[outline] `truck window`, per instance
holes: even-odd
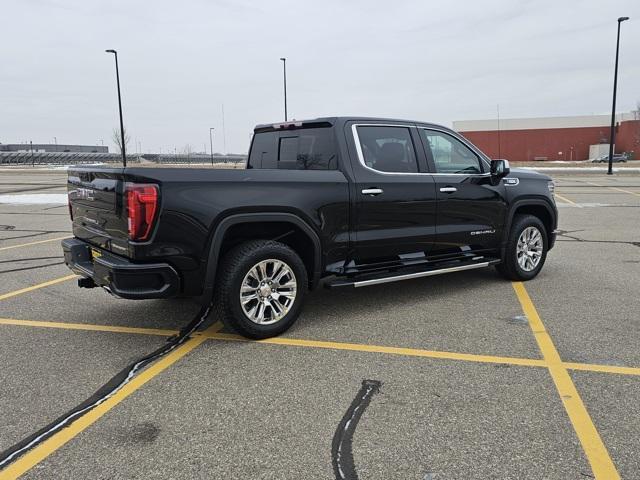
[[[477,174],[482,173],[479,157],[459,140],[452,136],[442,132],[431,130],[421,129],[421,133],[425,141],[426,146],[430,149],[435,165],[436,173],[469,174]]]
[[[357,131],[365,165],[372,169],[384,172],[401,173],[413,173],[418,172],[415,150],[410,133],[409,128],[403,127],[371,126],[358,126]]]
[[[282,132],[263,132],[255,134],[253,141],[248,163],[248,168],[301,170],[337,170],[337,158],[335,144],[331,128],[310,128],[308,129],[289,130]]]

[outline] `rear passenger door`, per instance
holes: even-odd
[[[505,187],[502,181],[494,182],[489,173],[489,168],[476,152],[462,139],[448,131],[420,127],[419,131],[433,175],[437,197],[437,230],[432,255],[454,255],[496,249],[500,247],[500,234],[503,228],[507,205],[505,197]]]
[[[435,228],[436,193],[433,179],[426,171],[426,162],[415,127],[411,125],[396,124],[354,123],[347,125],[347,138],[353,142],[352,164],[355,181],[355,202],[353,226],[355,231],[354,260],[353,268],[358,269],[382,263],[425,259],[434,242]]]

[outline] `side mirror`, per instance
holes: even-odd
[[[510,168],[508,160],[500,159],[495,159],[491,161],[490,172],[491,176],[498,178],[502,178],[510,173]]]

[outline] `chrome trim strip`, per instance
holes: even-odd
[[[408,274],[391,277],[380,278],[378,279],[365,280],[353,283],[353,287],[356,288],[373,285],[393,282],[436,275],[485,267],[490,266],[490,262],[483,262],[477,264],[467,265],[423,272],[419,272]]]
[[[377,170],[366,165],[361,145],[357,131],[357,127],[362,126],[397,127],[410,129],[414,128],[437,131],[450,135],[460,141],[477,155],[487,168],[490,168],[487,162],[478,152],[475,148],[462,138],[456,135],[452,135],[450,131],[442,129],[430,127],[418,126],[414,124],[393,124],[371,123],[355,123],[351,126],[359,162],[364,168],[376,173],[384,175],[418,175],[441,176],[472,176],[479,177],[490,176],[490,173],[473,174],[459,173],[414,172],[385,172]]]

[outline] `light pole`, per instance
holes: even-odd
[[[612,167],[614,150],[615,136],[615,121],[616,99],[617,87],[618,65],[619,52],[620,30],[621,23],[629,19],[629,17],[619,17],[617,20],[618,23],[617,28],[617,35],[616,50],[614,74],[613,96],[610,135],[608,166],[607,174],[612,176]]]
[[[214,129],[215,128],[211,127],[209,129],[210,136],[211,162],[212,166],[214,164],[213,147],[213,135],[212,133]]]
[[[55,148],[56,153],[58,151],[57,144],[57,137],[54,136],[53,139],[54,137],[54,143],[56,147]]]
[[[105,50],[106,53],[113,53],[115,57],[116,74],[117,82],[118,101],[119,105],[119,110],[121,137],[121,149],[123,164],[124,168],[126,166],[125,135],[123,123],[123,119],[121,99],[120,83],[119,78],[118,60],[117,51],[112,49]]]
[[[284,91],[284,106],[285,118],[285,122],[288,120],[287,115],[287,91],[286,70],[286,58],[280,58],[280,59],[283,63],[283,69]]]

